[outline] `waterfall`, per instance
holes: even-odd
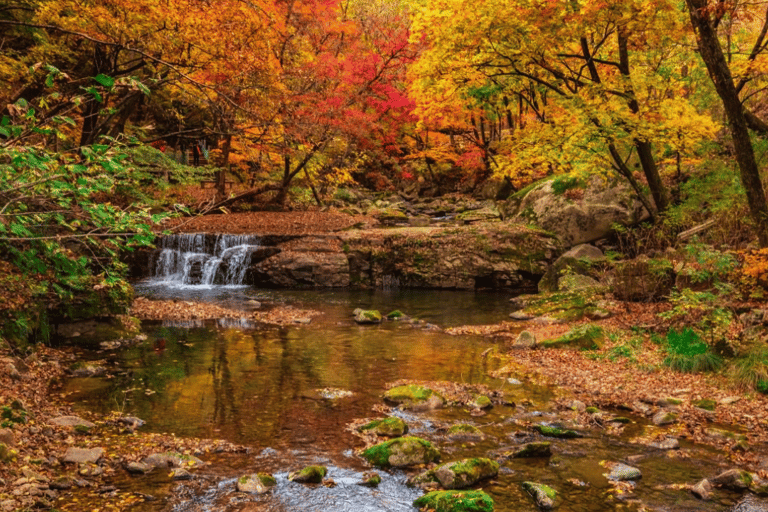
[[[259,248],[259,237],[250,235],[208,235],[207,234],[177,234],[163,237],[155,256],[151,271],[151,283],[175,286],[201,286],[210,287],[216,285],[243,285],[253,251]]]

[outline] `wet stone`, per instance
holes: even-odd
[[[126,465],[126,469],[129,473],[134,474],[145,474],[153,470],[155,468],[148,464],[141,462],[137,462],[133,461],[135,462],[130,462]]]
[[[522,484],[523,488],[534,500],[538,508],[545,510],[553,509],[557,494],[555,490],[548,486],[543,484],[532,482],[523,482]]]
[[[605,475],[609,480],[618,481],[623,481],[636,480],[642,477],[641,471],[637,468],[621,463],[609,462],[605,462],[604,466],[609,469],[609,473]]]
[[[288,480],[299,483],[321,483],[327,472],[327,467],[314,465],[312,466],[308,466],[299,471],[289,473]]]
[[[534,442],[532,443],[528,443],[511,453],[511,458],[526,458],[549,457],[551,454],[551,443],[547,442]]]
[[[672,424],[676,422],[678,417],[677,413],[670,411],[666,411],[662,410],[655,414],[652,420],[655,425],[659,426],[663,426]]]
[[[87,477],[94,477],[102,475],[104,472],[104,468],[100,466],[93,464],[82,464],[79,468],[78,473],[80,476]]]
[[[692,494],[697,498],[705,501],[710,499],[712,491],[712,486],[707,479],[703,479],[703,480],[694,485],[691,489]]]
[[[193,478],[193,476],[187,469],[181,468],[174,468],[171,472],[170,476],[172,480],[189,480]]]
[[[272,475],[262,473],[258,474],[252,474],[241,477],[237,480],[236,487],[239,492],[247,492],[257,494],[263,494],[269,491],[270,488],[276,485],[276,481]]]
[[[62,459],[62,462],[69,463],[75,463],[79,464],[88,463],[95,463],[104,455],[104,449],[100,448],[93,448],[89,449],[70,447],[67,450]]]
[[[740,490],[747,489],[753,481],[752,475],[749,472],[737,469],[732,469],[723,472],[711,479],[711,483],[723,487],[734,490]]]

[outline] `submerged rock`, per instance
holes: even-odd
[[[448,431],[448,436],[452,439],[457,439],[478,440],[483,438],[484,436],[481,430],[474,425],[461,423],[451,426]]]
[[[484,479],[493,477],[498,474],[499,464],[496,462],[486,458],[471,458],[442,464],[413,478],[409,482],[410,485],[420,486],[435,482],[439,483],[442,488],[446,490],[467,488]]]
[[[565,439],[579,438],[584,436],[576,431],[553,426],[541,425],[536,425],[532,428],[544,436]]]
[[[421,464],[425,464],[438,461],[440,457],[440,453],[430,442],[420,438],[414,437],[400,437],[378,444],[363,451],[362,456],[372,464],[381,467],[403,467]]]
[[[621,463],[604,461],[604,462],[600,464],[609,469],[609,473],[605,475],[609,480],[618,481],[623,481],[636,480],[642,477],[641,471],[637,468]]]
[[[326,466],[312,465],[306,467],[299,471],[291,472],[288,477],[288,480],[299,483],[321,483],[327,472]]]
[[[253,474],[245,475],[239,478],[236,483],[236,487],[239,492],[246,492],[258,494],[263,494],[269,491],[271,487],[276,486],[276,480],[272,475],[265,473]]]
[[[557,496],[557,492],[549,486],[543,484],[532,482],[522,482],[522,488],[532,496],[537,506],[541,509],[549,510],[554,507],[554,504]]]
[[[440,395],[428,388],[413,384],[393,388],[387,391],[384,395],[384,400],[399,406],[404,410],[419,411],[430,410],[442,407],[445,403],[445,399]]]
[[[375,420],[358,428],[360,432],[368,431],[379,436],[392,437],[400,437],[404,435],[408,432],[408,426],[402,418],[394,417],[389,417],[383,419]]]
[[[532,443],[528,443],[509,454],[513,458],[528,458],[549,457],[551,454],[551,442],[534,442]]]
[[[437,512],[492,512],[494,509],[494,503],[492,498],[482,491],[461,491],[451,490],[449,491],[437,491],[431,492],[421,497],[414,501],[413,505],[420,509],[434,510]]]

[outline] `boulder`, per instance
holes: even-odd
[[[594,246],[586,244],[581,244],[572,248],[560,256],[547,270],[542,278],[539,282],[538,287],[540,293],[554,292],[562,290],[560,280],[564,277],[570,275],[575,275],[589,277],[595,277],[594,268],[595,264],[604,262],[606,259],[601,250]],[[600,286],[595,280],[595,286]],[[570,284],[566,281],[565,285]]]
[[[513,458],[532,458],[549,457],[551,454],[551,442],[533,442],[526,444],[509,454]]]
[[[353,311],[354,317],[354,321],[358,324],[362,325],[375,324],[381,323],[382,319],[382,316],[380,312],[376,310],[366,310],[358,308]]]
[[[548,178],[513,195],[502,208],[505,217],[526,223],[530,223],[555,234],[569,247],[601,239],[611,234],[615,225],[631,226],[648,218],[648,213],[637,198],[631,187],[624,180],[609,178],[597,174],[585,180],[565,175]],[[566,194],[567,189],[578,190],[578,194]]]
[[[639,469],[622,463],[605,461],[601,464],[608,469],[610,472],[604,475],[610,480],[617,481],[623,481],[636,480],[641,478],[642,474]]]
[[[484,436],[480,429],[473,425],[461,423],[451,426],[448,431],[448,436],[452,439],[475,440],[481,440]]]
[[[443,512],[493,512],[494,508],[494,503],[492,498],[482,491],[462,491],[451,490],[447,491],[433,491],[415,500],[413,505],[419,509],[424,510],[433,510]]]
[[[615,297],[620,300],[631,301],[653,301],[658,300],[669,295],[674,285],[674,272],[671,264],[666,260],[649,259],[643,257],[633,260],[623,261],[616,265],[614,270],[612,291]]]
[[[692,494],[698,499],[706,501],[710,499],[712,491],[712,486],[707,479],[703,479],[692,487],[691,490]]]
[[[471,458],[442,464],[413,478],[408,482],[412,485],[425,485],[431,482],[438,482],[443,489],[460,489],[469,487],[484,479],[491,478],[498,474],[499,464],[496,462],[486,458]]]
[[[553,509],[557,495],[557,492],[549,486],[543,484],[532,482],[523,482],[522,485],[523,489],[531,495],[538,508],[545,510]]]
[[[733,469],[722,472],[710,480],[712,484],[733,490],[743,490],[749,488],[753,482],[753,478],[752,474],[746,471],[738,469]]]
[[[652,419],[653,423],[658,426],[663,426],[672,424],[677,422],[678,416],[676,412],[665,410],[661,410],[654,415]]]
[[[417,411],[423,411],[441,408],[445,403],[445,399],[440,395],[428,388],[413,384],[393,388],[384,393],[384,400],[389,403],[399,406],[404,410]]]
[[[399,437],[373,446],[363,451],[362,456],[372,464],[381,467],[404,467],[435,462],[440,459],[440,454],[429,441],[415,437]]]
[[[408,426],[402,418],[394,417],[390,417],[383,419],[375,420],[358,428],[359,431],[364,432],[370,432],[379,436],[392,437],[400,437],[404,435],[408,432]]]

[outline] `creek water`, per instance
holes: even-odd
[[[311,324],[265,329],[242,322],[144,323],[148,340],[137,346],[95,355],[109,364],[111,377],[70,379],[65,390],[75,408],[103,413],[118,410],[145,420],[144,431],[220,439],[253,447],[249,454],[210,454],[201,457],[212,464],[198,471],[195,483],[172,483],[166,474],[114,477],[114,485],[159,497],[132,508],[139,511],[263,510],[268,511],[415,511],[411,504],[422,492],[404,485],[409,472],[376,470],[384,478],[380,488],[372,490],[355,484],[369,468],[355,452],[363,443],[346,428],[354,419],[383,417],[381,396],[388,384],[399,379],[455,382],[470,385],[483,384],[501,392],[509,405],[495,406],[486,416],[474,417],[466,407],[450,407],[426,413],[393,412],[409,422],[411,434],[429,439],[440,449],[443,461],[496,454],[530,440],[542,440],[531,432],[530,425],[568,423],[572,416],[553,405],[559,390],[537,384],[524,370],[505,379],[490,379],[488,361],[481,356],[494,342],[473,336],[452,336],[429,328],[499,322],[509,315],[508,295],[457,292],[376,291],[267,292],[246,287],[160,286],[155,283],[137,287],[137,293],[156,298],[211,301],[246,310],[254,299],[268,306],[283,303],[323,311]],[[701,502],[680,486],[719,473],[721,454],[683,441],[681,450],[652,450],[634,440],[660,432],[643,418],[630,416],[632,422],[619,432],[588,428],[583,439],[553,440],[551,458],[504,460],[498,477],[477,485],[494,498],[496,512],[537,510],[532,500],[521,488],[522,481],[538,481],[558,490],[558,511],[589,512],[616,510],[726,511],[738,497],[719,491],[711,502]],[[263,497],[235,493],[235,479],[243,474],[271,471],[279,481],[277,487]],[[606,479],[603,461],[630,461],[644,473],[631,489],[618,490]],[[336,487],[308,486],[288,482],[287,473],[311,463],[326,464]],[[392,321],[372,326],[357,326],[350,315],[356,307],[401,311],[421,322]],[[483,439],[453,439],[445,434],[449,425],[470,422],[483,432]],[[331,398],[335,389],[351,392],[349,396]]]

